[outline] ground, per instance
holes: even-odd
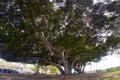
[[[69,76],[41,76],[27,75],[22,74],[20,75],[9,75],[5,74],[7,75],[3,74],[0,74],[0,80],[120,80],[120,72],[113,72],[107,73],[109,72],[105,73],[101,72],[103,73],[88,73],[80,74],[76,74]]]

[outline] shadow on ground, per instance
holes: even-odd
[[[120,80],[120,73],[111,74],[109,73],[105,74],[101,73],[89,73],[87,74],[77,74],[69,76],[40,76],[28,75],[24,74],[26,75],[22,74],[17,75],[19,74],[15,75],[14,73],[14,75],[10,74],[0,74],[0,80]]]

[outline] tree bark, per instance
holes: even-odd
[[[84,73],[85,66],[86,65],[81,63],[76,67],[74,67],[75,71],[77,71],[78,74]]]
[[[65,55],[65,50],[63,50],[62,55],[63,67],[64,67],[65,75],[71,75],[72,73],[72,71],[70,67],[69,63],[67,59],[68,56],[67,53]]]
[[[78,72],[79,74],[84,73],[85,65],[86,64],[81,64],[78,69]]]
[[[64,60],[63,63],[64,63],[65,75],[70,75],[71,73],[71,69],[67,60]]]

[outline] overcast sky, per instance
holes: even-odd
[[[94,4],[98,2],[101,2],[110,1],[108,2],[113,1],[115,0],[93,0],[94,2]]]
[[[98,70],[100,70],[114,67],[120,66],[120,53],[119,55],[113,54],[114,55],[109,55],[105,57],[103,57],[101,61],[97,63],[93,63],[90,65],[86,66],[86,71],[93,71],[97,69]]]

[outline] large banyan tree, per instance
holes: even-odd
[[[118,16],[113,14],[117,14],[118,14],[120,9],[116,10],[116,4],[118,9],[119,4],[118,6],[117,4],[120,2],[110,2],[107,4],[101,3],[93,4],[93,0],[1,0],[0,3],[0,35],[1,57],[9,61],[16,61],[30,63],[37,63],[41,65],[51,65],[56,66],[63,75],[68,75],[72,74],[72,69],[76,70],[79,73],[83,72],[85,67],[86,63],[102,57],[103,56],[107,55],[108,51],[113,50],[116,46],[116,45],[119,41],[119,37],[118,35],[114,35],[114,33],[116,29],[116,25],[115,25],[118,20]],[[115,6],[113,10],[113,7],[110,6]],[[115,13],[114,13],[115,11],[119,11]]]

